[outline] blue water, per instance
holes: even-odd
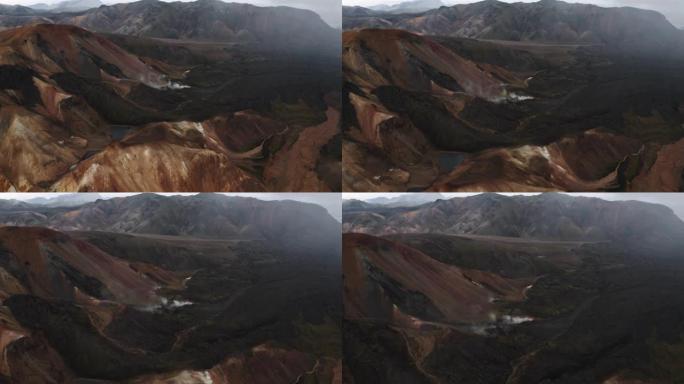
[[[133,127],[128,125],[110,125],[110,132],[112,136],[113,139],[118,141],[119,140],[123,139],[127,133],[133,129]]]
[[[438,161],[439,167],[441,172],[448,172],[452,170],[465,160],[466,154],[459,152],[441,152],[438,157]]]

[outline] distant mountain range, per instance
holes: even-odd
[[[376,204],[395,207],[406,206],[416,206],[446,198],[440,193],[417,193],[415,194],[404,194],[393,197],[379,197],[366,200],[367,203],[372,204]]]
[[[664,206],[633,201],[622,201],[612,202],[594,198],[576,197],[560,194],[544,194],[533,196],[507,196],[495,194],[480,194],[471,197],[442,200],[416,207],[388,207],[381,205],[357,202],[347,202],[343,208],[343,228],[345,232],[365,233],[379,236],[400,233],[426,233],[498,236],[567,241],[612,241],[637,242],[644,237],[654,242],[684,239],[684,222],[676,216],[672,210]]]
[[[53,8],[45,8],[41,4],[37,9],[15,6],[0,6],[0,29],[11,28],[27,24],[44,23],[67,24],[74,25],[94,31],[145,37],[215,41],[250,42],[259,43],[269,47],[288,47],[313,50],[330,50],[340,42],[339,32],[323,21],[319,15],[312,11],[288,7],[260,7],[249,4],[229,3],[217,0],[202,0],[191,2],[166,2],[154,0],[147,0],[103,6],[96,0],[74,0],[64,3],[59,3]],[[81,12],[74,12],[78,7]]]
[[[368,7],[375,11],[399,14],[402,13],[417,13],[426,11],[444,6],[444,3],[440,0],[413,0],[409,1],[405,1],[397,4],[388,5],[384,4]]]
[[[65,194],[50,198],[39,197],[26,200],[26,203],[51,207],[59,207],[76,206],[92,202],[103,199],[102,195],[95,193],[79,193],[77,194]]]
[[[42,3],[33,4],[27,7],[40,11],[61,12],[77,12],[99,7],[99,6],[104,5],[101,1],[97,0],[67,0],[52,4]]]
[[[343,7],[344,29],[363,28],[391,28],[402,29],[422,34],[496,40],[603,44],[624,49],[640,50],[648,52],[678,49],[684,45],[684,34],[658,12],[633,8],[606,8],[593,5],[568,3],[555,0],[543,0],[533,3],[508,3],[495,0],[487,0],[479,2],[432,9],[422,14],[397,14],[393,12],[370,9]]]
[[[0,6],[0,50],[4,59],[0,69],[0,120],[8,122],[0,137],[0,186],[2,191],[181,191],[338,190],[340,158],[337,154],[338,114],[325,95],[339,89],[340,34],[313,12],[289,7],[264,7],[211,0],[172,3],[147,0],[75,12],[36,11],[25,7]],[[115,145],[125,139],[126,145]]]
[[[66,207],[40,200],[37,205],[27,202],[3,201],[0,205],[0,224],[20,226],[37,226],[48,227],[63,231],[68,230],[78,230],[114,232],[229,239],[234,238],[276,241],[295,246],[315,247],[335,239],[321,237],[321,233],[332,233],[338,236],[340,223],[336,220],[321,206],[293,201],[264,201],[256,199],[215,194],[201,194],[189,196],[165,196],[153,194],[139,194],[133,196],[88,202],[97,195],[61,199],[74,205],[79,198],[85,203],[76,206]]]
[[[18,5],[8,5],[0,4],[0,15],[11,16],[22,16],[34,14],[35,10],[29,7],[22,6]]]

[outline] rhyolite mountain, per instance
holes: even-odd
[[[390,25],[346,30],[343,35],[343,72],[344,190],[360,192],[482,192],[576,191],[678,192],[684,189],[684,160],[680,155],[684,146],[684,79],[680,70],[682,63],[674,43],[665,52],[625,51],[613,44],[582,44],[536,40],[489,40],[418,33]],[[625,23],[626,33],[639,24]],[[536,26],[536,17],[528,22]]]
[[[0,225],[0,335],[4,341],[0,349],[5,359],[0,370],[0,381],[11,383],[89,382],[257,384],[285,384],[297,382],[341,383],[340,226],[324,208],[311,204],[204,195],[183,198],[176,196],[163,197],[143,194],[120,199],[100,200],[77,207],[52,207],[9,201],[0,203],[2,215],[64,220],[50,228],[37,221]],[[80,224],[65,224],[69,216]]]
[[[684,190],[684,160],[680,155],[684,147],[684,91],[684,80],[679,69],[684,61],[684,34],[658,12],[627,7],[609,8],[551,0],[513,3],[491,0],[438,8],[415,14],[395,14],[359,7],[343,8],[343,160],[343,190],[361,192],[482,192],[620,191],[631,192],[678,192]]]
[[[674,383],[682,370],[684,318],[684,304],[677,298],[684,287],[684,263],[681,250],[684,243],[684,223],[664,206],[633,201],[610,202],[597,199],[552,194],[508,197],[485,193],[474,197],[438,201],[418,207],[391,207],[355,201],[344,204],[343,266],[344,282],[344,361],[349,382],[499,384]]]
[[[415,15],[407,14],[397,16],[381,17],[375,9],[375,14],[364,16],[357,10],[353,12],[345,11],[345,28],[381,27],[401,29],[422,34],[494,40],[552,42],[588,44],[598,44],[625,51],[649,53],[657,52],[662,53],[672,50],[680,50],[684,48],[684,33],[675,27],[659,12],[629,7],[609,8],[586,4],[577,4],[554,0],[546,0],[530,3],[510,3],[494,0],[487,0],[468,4],[461,4],[435,9]]]
[[[530,196],[507,196],[489,193],[469,197],[440,200],[415,207],[390,207],[358,202],[345,202],[343,209],[343,228],[345,232],[365,233],[379,236],[400,233],[425,233],[497,236],[566,241],[621,241],[628,242],[681,240],[684,236],[684,223],[669,207],[635,201],[608,201],[597,198],[579,197],[553,193]]]
[[[216,42],[181,39],[200,37],[168,35],[166,39],[145,37],[143,32],[130,33],[102,28],[115,34],[92,32],[100,28],[60,24],[59,20],[44,21],[44,17],[83,17],[71,13],[36,16],[42,20],[26,25],[11,15],[12,25],[0,32],[0,144],[0,191],[255,191],[340,190],[339,105],[335,90],[339,88],[339,67],[330,64],[339,62],[339,45],[324,42],[330,36],[339,41],[339,35],[321,21],[329,33],[306,28],[313,22],[306,11],[297,25],[306,36],[298,36],[284,20],[270,20],[301,12],[287,7],[269,9],[215,2],[193,3],[144,2],[122,5],[143,8],[130,11],[124,18],[159,14],[154,9],[144,12],[143,7],[162,7],[175,15],[172,23],[184,21],[192,12],[188,9],[177,10],[173,7],[198,7],[200,13],[223,18],[213,7],[237,7],[237,11],[226,11],[248,38],[229,41],[221,38]],[[291,45],[277,39],[276,35],[299,40]],[[329,48],[319,49],[309,43],[314,40]],[[253,34],[244,32],[252,27],[265,29]],[[190,26],[207,26],[205,22],[196,21]],[[111,15],[104,18],[111,21],[117,18]]]

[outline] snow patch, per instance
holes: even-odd
[[[514,93],[510,93],[508,96],[507,100],[514,102],[520,102],[534,99],[534,97],[526,95],[518,94]]]
[[[181,308],[187,306],[194,305],[193,301],[183,300],[170,299],[163,297],[160,299],[160,303],[151,305],[143,306],[145,307],[139,308],[143,311],[148,312],[156,312],[162,310],[167,310]]]
[[[510,92],[504,90],[501,96],[494,97],[490,99],[490,101],[498,104],[505,103],[513,103],[522,102],[535,99],[534,97],[528,95],[520,94],[514,92]]]
[[[174,300],[176,299],[171,300],[162,297],[161,300],[161,305],[166,308],[172,308],[170,309],[178,308],[186,306],[193,305],[194,303],[190,301],[186,300]]]
[[[189,85],[187,85],[177,82],[169,81],[168,84],[162,89],[168,89],[175,90],[191,88]]]
[[[472,333],[483,336],[489,336],[494,334],[498,330],[510,326],[517,325],[533,321],[535,321],[534,317],[524,316],[507,315],[499,316],[493,312],[489,312],[489,322],[470,325],[467,329]]]
[[[138,77],[138,81],[152,88],[160,90],[174,90],[190,88],[190,86],[177,82],[168,79],[165,75],[155,76],[152,77],[143,75]]]
[[[531,285],[526,286],[523,291],[523,294],[526,295],[529,290],[533,287],[533,284],[529,284]]]
[[[501,319],[501,323],[515,325],[524,323],[534,321],[534,318],[527,316],[516,316],[504,315]]]

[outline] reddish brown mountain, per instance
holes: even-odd
[[[680,255],[684,238],[684,223],[665,207],[632,201],[614,202],[552,194],[509,197],[487,194],[463,199],[440,200],[417,207],[399,207],[353,201],[344,205],[344,221],[343,256],[345,320],[344,337],[344,360],[348,380],[353,382],[526,384],[531,383],[584,383],[675,382],[682,367],[681,354],[684,306],[676,299],[683,286],[684,263]]]
[[[2,204],[4,224],[13,220],[21,226],[0,225],[0,352],[4,358],[0,366],[0,381],[41,383],[91,381],[143,383],[290,383],[298,381],[341,384],[340,225],[321,207],[309,204],[207,195],[186,198],[139,195],[133,197],[96,202],[77,207],[53,207],[9,202]],[[62,230],[26,225],[29,218],[54,220],[49,224]]]
[[[682,165],[675,154],[682,144],[681,125],[684,121],[684,93],[669,84],[684,84],[679,71],[681,60],[657,55],[622,55],[601,47],[553,43],[488,41],[421,35],[394,29],[361,29],[344,31],[343,67],[345,82],[344,107],[344,187],[351,191],[405,191],[426,190],[438,192],[457,191],[679,191],[682,187]]]
[[[158,42],[142,56],[131,53],[149,45],[149,40],[124,40],[128,49],[103,36],[73,26],[40,24],[0,32],[0,124],[3,128],[0,134],[0,189],[21,191],[204,191],[331,190],[340,188],[332,175],[339,174],[339,151],[335,148],[339,107],[329,93],[336,75],[326,69],[323,73],[308,69],[310,81],[299,76],[304,57],[287,57],[291,70],[274,72],[277,59],[267,59],[268,54],[255,52],[254,74],[238,74],[222,66],[246,65],[242,58],[227,53],[218,61],[216,52],[205,44],[185,46],[169,42]],[[226,91],[226,82],[236,81],[252,91],[238,95]],[[169,51],[179,54],[180,65],[164,62]],[[217,62],[215,69],[205,65],[197,67],[196,61]],[[225,76],[222,81],[208,80],[203,71],[214,73],[208,77]]]

